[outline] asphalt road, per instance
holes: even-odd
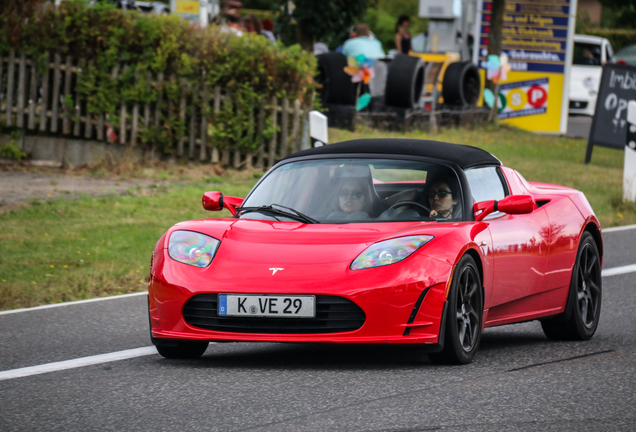
[[[582,116],[569,116],[568,119],[567,131],[566,135],[570,137],[577,138],[583,138],[587,139],[589,135],[592,121],[592,117],[588,116],[580,115]]]
[[[146,299],[143,295],[0,315],[0,431],[166,430],[237,431],[524,431],[634,431],[636,417],[636,272],[603,278],[603,304],[600,325],[594,338],[586,342],[549,342],[536,322],[486,329],[477,358],[470,366],[433,366],[417,349],[389,346],[353,346],[266,344],[211,344],[203,358],[192,361],[171,361],[146,352],[138,357],[16,378],[6,376],[17,369],[149,346],[146,309]],[[636,264],[636,229],[605,233],[605,269]]]

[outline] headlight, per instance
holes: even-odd
[[[170,235],[168,251],[170,257],[175,260],[182,263],[202,268],[207,267],[212,260],[220,243],[217,239],[196,232],[188,231],[175,231]]]
[[[392,239],[377,243],[369,247],[358,256],[350,266],[351,270],[356,270],[369,268],[388,265],[398,262],[408,257],[421,247],[433,239],[435,237],[428,235],[417,235]]]
[[[596,80],[592,77],[586,77],[583,81],[583,86],[588,89],[591,90],[596,90],[598,86]]]

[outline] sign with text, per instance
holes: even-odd
[[[200,0],[171,0],[171,11],[175,14],[180,16],[190,21],[198,22],[200,18]]]
[[[566,92],[571,60],[576,7],[576,0],[520,0],[516,1],[506,0],[502,33],[502,53],[507,54],[510,70],[506,80],[500,83],[499,102],[499,119],[523,129],[536,132],[565,133],[567,129],[568,97]],[[477,42],[475,58],[484,78],[488,52],[492,6],[492,0],[482,0],[479,18],[480,34]]]
[[[628,65],[614,64],[606,64],[603,68],[603,72],[589,138],[585,161],[586,163],[590,162],[593,145],[608,147],[623,150],[626,144],[626,139],[628,128],[627,114],[629,101],[636,100],[636,67]]]

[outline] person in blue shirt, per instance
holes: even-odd
[[[354,29],[356,37],[351,38],[344,43],[343,50],[343,54],[348,57],[355,57],[362,54],[368,59],[376,59],[386,57],[379,40],[370,37],[370,32],[369,27],[365,24],[358,24]]]

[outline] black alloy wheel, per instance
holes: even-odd
[[[566,311],[562,314],[553,318],[547,319],[541,322],[544,333],[550,340],[588,340],[593,336],[597,328],[600,316],[602,293],[601,260],[597,245],[590,233],[586,231],[581,238],[573,271]]]
[[[473,258],[469,255],[464,255],[456,267],[447,300],[448,306],[445,326],[445,335],[444,346],[441,352],[429,354],[429,358],[435,363],[450,364],[466,364],[472,361],[478,349],[481,336],[483,313],[483,293],[479,271]]]

